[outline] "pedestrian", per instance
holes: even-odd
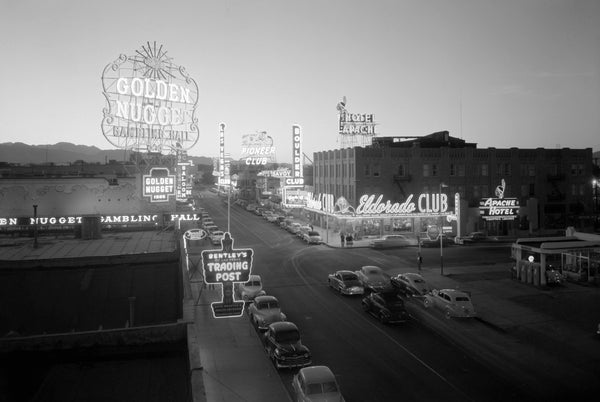
[[[345,245],[345,236],[343,232],[340,232],[341,247],[344,247]]]
[[[420,253],[421,252],[418,252],[417,257],[418,271],[421,272],[422,261],[423,261],[422,257]]]

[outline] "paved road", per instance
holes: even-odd
[[[422,315],[410,325],[395,327],[384,327],[360,310],[360,298],[344,298],[334,293],[325,286],[326,273],[345,267],[356,269],[361,265],[376,264],[391,272],[403,266],[413,257],[414,250],[407,251],[403,257],[366,249],[332,249],[325,246],[306,246],[293,236],[260,218],[236,207],[230,210],[231,228],[238,247],[253,247],[255,251],[254,272],[262,275],[267,292],[278,297],[289,319],[298,324],[306,344],[312,349],[314,364],[328,364],[338,376],[341,386],[350,401],[382,401],[395,400],[401,397],[408,400],[484,400],[531,399],[518,379],[510,378],[510,370],[502,370],[481,358],[484,351],[480,345],[475,353],[465,353],[463,342],[457,343],[455,338],[467,328],[472,336],[481,337],[492,330],[480,322],[447,322],[441,317]],[[226,208],[219,204],[206,200],[214,220],[221,227],[226,227]],[[280,374],[288,390],[293,372],[284,372]],[[420,310],[413,306],[415,317]]]

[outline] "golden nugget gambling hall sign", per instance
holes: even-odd
[[[106,66],[102,75],[103,92],[107,103],[103,110],[104,116],[101,125],[103,134],[109,142],[118,148],[144,150],[150,152],[167,152],[173,149],[188,150],[197,143],[199,135],[195,112],[198,101],[198,86],[182,66],[175,65],[162,46],[157,46],[156,41],[152,46],[149,42],[130,56],[121,53],[118,59]]]

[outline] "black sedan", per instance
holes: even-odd
[[[408,320],[409,316],[405,308],[403,300],[401,299],[396,291],[390,291],[386,292],[374,292],[363,298],[362,303],[363,310],[378,318],[381,322],[386,324],[399,323],[403,323]]]

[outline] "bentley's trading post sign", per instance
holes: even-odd
[[[235,317],[243,315],[244,301],[234,301],[233,286],[234,282],[244,282],[248,281],[252,266],[253,253],[253,249],[233,249],[233,239],[228,231],[226,232],[222,240],[222,250],[206,250],[202,251],[202,263],[205,282],[209,284],[221,284],[223,290],[221,302],[211,302],[214,318]]]
[[[174,64],[161,44],[158,48],[155,41],[152,46],[149,42],[130,56],[122,54],[116,60],[105,67],[102,76],[103,91],[107,104],[103,111],[104,115],[101,125],[103,134],[110,143],[119,148],[142,150],[150,152],[168,152],[172,150],[187,150],[194,146],[198,140],[199,134],[195,112],[198,101],[198,88],[196,82],[189,76],[184,67]]]

